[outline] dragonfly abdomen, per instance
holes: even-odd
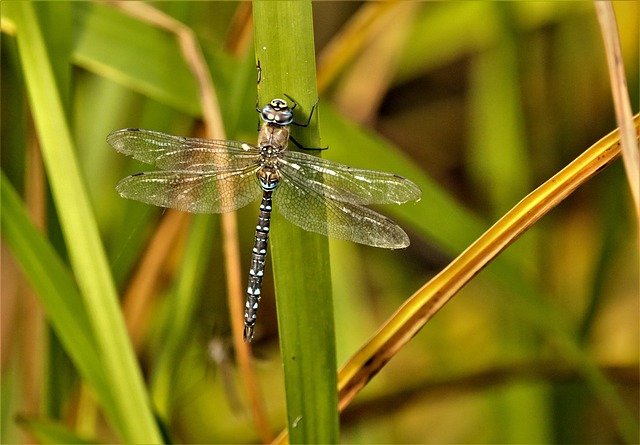
[[[264,190],[261,203],[252,256],[247,293],[245,316],[244,341],[251,341],[253,334],[259,302],[260,302],[262,281],[264,274],[265,262],[267,251],[272,205],[272,196],[273,190]]]

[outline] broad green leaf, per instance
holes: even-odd
[[[192,116],[200,115],[199,102],[195,82],[181,55],[178,41],[175,35],[142,22],[109,5],[87,2],[78,4],[77,25],[81,30],[74,51],[74,62],[81,67],[116,80],[134,90],[168,104]],[[171,70],[167,69],[167,60],[171,60]]]

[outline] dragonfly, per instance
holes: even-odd
[[[250,267],[245,309],[243,339],[252,342],[265,267],[272,211],[274,206],[287,219],[301,228],[327,236],[381,248],[396,249],[408,247],[410,239],[403,229],[389,218],[366,207],[372,204],[400,204],[421,199],[421,191],[413,182],[397,174],[351,167],[303,152],[288,150],[289,139],[300,146],[290,135],[290,125],[308,127],[317,103],[312,108],[307,122],[295,122],[293,112],[298,103],[285,95],[293,104],[277,97],[261,108],[255,104],[263,123],[259,130],[257,145],[237,141],[182,137],[136,128],[116,130],[108,135],[107,142],[118,151],[160,169],[155,171],[137,173],[124,178],[117,184],[116,189],[122,197],[150,204],[192,213],[221,213],[234,211],[261,198]]]

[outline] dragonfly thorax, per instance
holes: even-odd
[[[274,99],[268,104],[263,107],[260,113],[261,117],[265,122],[279,126],[283,126],[290,125],[293,121],[293,112],[286,101],[282,99],[277,98]]]
[[[287,148],[289,137],[289,128],[268,123],[264,123],[260,130],[258,138],[258,145],[261,149],[263,155],[272,153],[265,153],[265,149],[270,148],[276,156]]]

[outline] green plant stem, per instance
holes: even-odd
[[[271,248],[276,292],[281,351],[284,367],[288,423],[291,443],[337,443],[339,436],[335,341],[328,245],[326,237],[307,232],[293,225],[277,214],[277,195],[274,201],[275,212],[272,225]],[[296,122],[306,122],[317,96],[311,1],[257,1],[253,3],[256,56],[261,68],[261,81],[258,87],[260,105],[286,93],[299,103],[294,112]],[[308,128],[291,128],[294,138],[305,147],[321,147],[316,112]]]
[[[47,46],[36,16],[34,2],[16,2],[11,5],[11,12],[17,27],[17,42],[31,109],[50,185],[72,266],[95,339],[106,382],[112,396],[111,400],[100,400],[104,403],[115,403],[115,409],[106,411],[116,415],[110,419],[123,441],[131,443],[159,443],[161,440],[149,406],[141,373],[131,346],[119,306],[118,298],[98,232],[97,226],[80,172],[59,89],[55,79]]]

